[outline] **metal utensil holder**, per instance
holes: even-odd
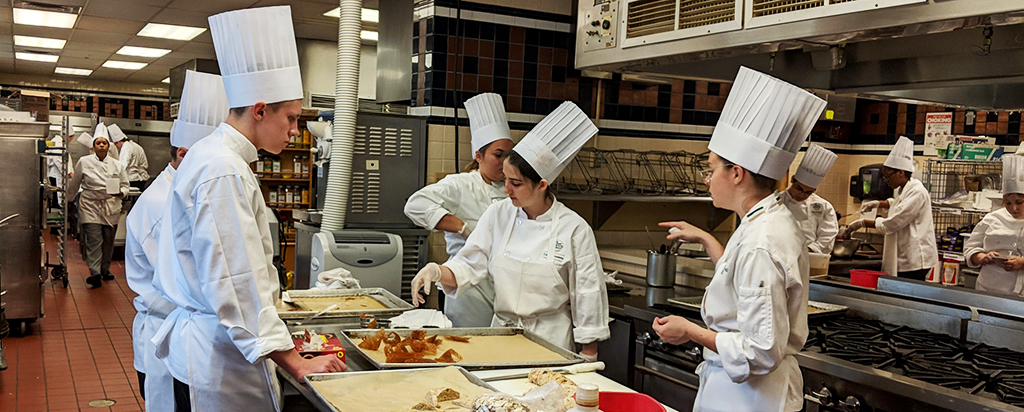
[[[670,253],[663,253],[658,251],[648,250],[647,261],[646,282],[648,286],[670,288],[674,286],[675,282],[677,255]]]

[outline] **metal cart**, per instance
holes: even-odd
[[[46,267],[50,268],[50,276],[55,281],[59,280],[66,289],[69,284],[66,257],[66,250],[69,220],[67,187],[68,181],[70,157],[66,142],[58,146],[47,146],[45,156],[51,161],[56,161],[59,165],[60,174],[63,178],[55,186],[51,186],[48,192],[51,199],[57,199],[58,206],[55,213],[53,208],[47,208],[47,227],[57,229],[57,246],[58,250],[57,263],[50,263],[49,252],[46,253]],[[63,116],[61,123],[61,137],[73,134],[68,116]]]

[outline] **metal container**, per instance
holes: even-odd
[[[511,360],[504,362],[482,363],[475,363],[461,362],[456,364],[436,363],[386,363],[380,362],[373,358],[363,349],[358,347],[358,343],[353,339],[361,339],[373,336],[378,331],[361,329],[343,331],[341,335],[362,357],[379,369],[397,369],[439,367],[450,366],[454,365],[471,370],[546,367],[565,366],[583,362],[582,358],[575,353],[545,340],[532,332],[519,328],[450,328],[446,329],[427,329],[429,335],[474,337],[478,336],[498,336],[521,335],[565,359],[556,361],[534,361],[528,362]],[[410,336],[414,329],[388,329],[387,333],[395,332],[403,338]]]
[[[659,287],[673,287],[675,283],[676,267],[676,263],[677,255],[669,253],[662,253],[649,249],[647,259],[646,282],[648,286]]]
[[[315,382],[342,379],[349,379],[367,374],[396,374],[400,375],[413,374],[427,369],[421,368],[414,369],[387,371],[349,372],[341,373],[332,373],[310,374],[305,377],[305,380],[312,393],[316,398],[313,402],[316,409],[321,411],[340,412],[336,407],[319,392],[314,384]],[[455,367],[473,384],[494,392],[499,392],[495,388],[469,372],[464,368],[457,366]],[[306,386],[302,385],[294,385],[300,392],[305,390]],[[401,388],[396,388],[393,390],[401,390]],[[454,366],[452,365],[442,365],[445,366]]]
[[[382,288],[364,288],[362,289],[337,289],[325,290],[317,289],[289,291],[289,296],[293,299],[307,297],[339,297],[368,296],[372,297],[387,307],[386,309],[342,310],[334,310],[323,313],[317,318],[358,318],[361,313],[378,317],[392,315],[398,315],[415,307]],[[317,313],[316,311],[279,311],[279,318],[284,319],[303,319]]]

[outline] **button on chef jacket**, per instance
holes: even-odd
[[[177,307],[167,318],[153,340],[159,357],[163,359],[176,380],[190,383],[194,410],[226,411],[243,409],[248,412],[279,410],[280,387],[275,374],[265,358],[270,352],[292,350],[294,345],[285,324],[278,316],[274,304],[280,289],[278,274],[272,264],[273,250],[265,203],[259,184],[248,165],[258,158],[256,147],[230,125],[223,123],[213,133],[194,144],[178,168],[161,225],[158,266],[172,269],[156,273],[154,286]]]
[[[120,151],[119,159],[124,167],[128,176],[129,181],[145,181],[149,179],[148,168],[148,160],[142,147],[138,144],[130,140],[126,139]]]
[[[970,267],[977,268],[970,260],[976,253],[998,251],[1005,255],[1005,251],[1015,251],[1019,256],[1024,249],[1024,219],[1016,219],[1005,209],[1000,209],[986,215],[975,227],[965,245],[964,251],[967,262]],[[1024,294],[1024,271],[1005,271],[1000,264],[988,264],[981,267],[980,274],[977,280],[976,289],[986,291],[1003,294]]]
[[[801,351],[808,335],[807,312],[808,290],[808,256],[803,239],[791,212],[782,202],[780,193],[775,193],[758,202],[744,217],[725,247],[724,253],[716,264],[715,275],[707,288],[702,305],[702,317],[709,329],[718,333],[716,340],[718,353],[704,348],[704,362],[696,369],[702,380],[693,411],[799,411],[803,405],[803,380],[795,354]]]
[[[80,223],[85,224],[90,223],[114,226],[118,225],[121,209],[122,199],[108,194],[106,190],[107,179],[118,179],[121,195],[127,195],[129,186],[127,176],[118,160],[108,155],[102,161],[94,154],[81,157],[76,165],[74,175],[69,183],[68,193],[73,194],[81,190],[79,205],[79,215]]]
[[[444,216],[451,214],[464,221],[471,231],[475,230],[479,219],[486,209],[496,202],[507,198],[501,182],[486,183],[477,169],[469,172],[449,175],[435,183],[424,187],[413,194],[407,202],[404,210],[406,215],[419,226],[433,230]],[[467,290],[457,298],[448,299],[445,303],[445,313],[456,327],[488,327],[492,322],[494,297],[493,282],[488,279],[472,290]],[[446,250],[449,256],[454,256],[461,250],[467,240],[457,233],[445,232]]]
[[[173,381],[164,363],[155,357],[155,346],[150,341],[165,317],[175,308],[174,304],[161,297],[152,284],[157,262],[160,222],[163,216],[166,202],[176,170],[169,164],[139,197],[126,218],[125,271],[129,287],[139,295],[132,301],[138,313],[134,319],[132,332],[135,369],[146,374],[145,394],[146,410],[151,412],[174,411]]]
[[[458,285],[476,284],[491,276],[495,283],[495,315],[491,326],[521,326],[562,347],[571,350],[573,342],[584,344],[606,339],[611,335],[608,326],[608,303],[603,270],[593,232],[584,219],[556,200],[548,211],[532,220],[507,198],[487,209],[461,251],[444,264],[453,271]],[[504,260],[530,264],[553,265],[557,272],[532,271],[527,273],[505,271],[498,264]],[[463,288],[445,290],[457,297]],[[551,227],[557,219],[557,227]]]
[[[839,228],[834,208],[831,203],[816,194],[812,194],[802,202],[795,201],[786,189],[783,193],[783,200],[794,216],[804,235],[805,242],[810,252],[825,254],[831,254]]]
[[[886,236],[887,243],[895,235],[896,245],[896,272],[903,272],[935,267],[938,262],[937,247],[929,194],[919,179],[911,178],[904,187],[896,190],[893,198],[888,199],[890,206],[887,217],[875,219],[875,228]]]

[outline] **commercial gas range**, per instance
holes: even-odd
[[[906,296],[848,286],[811,282],[811,300],[848,306],[851,310],[844,316],[810,320],[810,333],[804,349],[797,357],[804,374],[805,411],[932,412],[1006,411],[1024,412],[1024,318]],[[637,331],[634,388],[645,392],[674,407],[684,410],[692,406],[698,381],[693,369],[702,359],[699,348],[691,344],[680,346],[667,345],[649,328],[654,317],[672,313],[700,323],[699,314],[684,308],[656,304],[648,307],[626,307]]]

